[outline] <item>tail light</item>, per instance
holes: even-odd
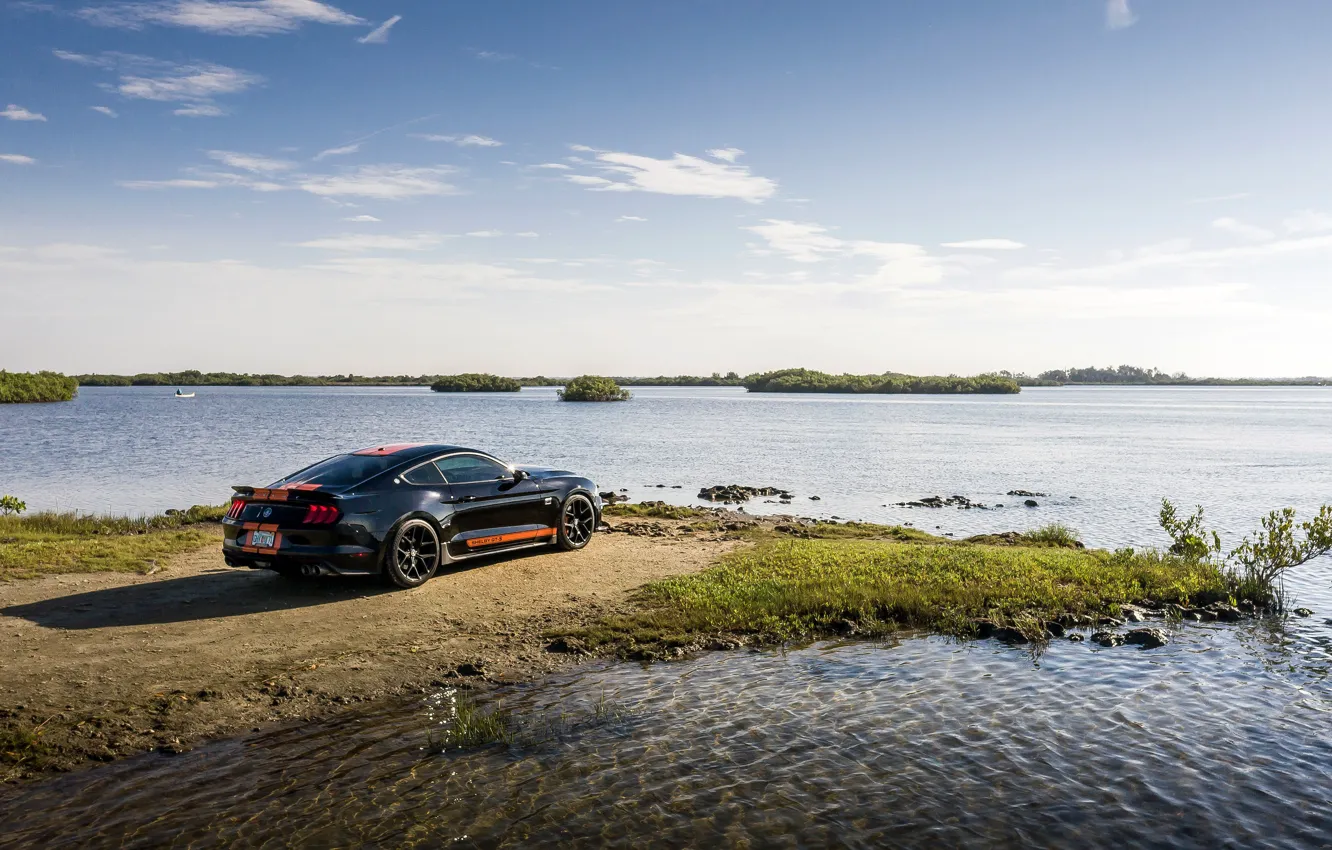
[[[313,504],[308,507],[302,522],[308,525],[327,525],[336,523],[340,517],[340,512],[336,507],[320,504]]]
[[[246,501],[242,499],[235,499],[232,502],[226,516],[232,519],[238,519],[246,506]]]

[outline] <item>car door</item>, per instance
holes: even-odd
[[[548,539],[550,527],[539,520],[545,495],[531,479],[516,480],[510,468],[491,458],[477,454],[461,453],[438,459],[434,463],[450,487],[454,513],[448,535],[451,554],[464,555],[491,548],[500,548]]]

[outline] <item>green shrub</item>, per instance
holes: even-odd
[[[1009,394],[1021,392],[1021,387],[1013,378],[995,374],[987,374],[970,377],[948,376],[913,376],[890,372],[879,375],[836,375],[805,369],[786,369],[771,372],[751,374],[745,378],[743,384],[749,392],[888,394]]]
[[[435,392],[519,392],[522,385],[516,380],[491,374],[475,373],[465,373],[461,374],[442,376],[431,385],[431,390]]]
[[[76,395],[79,384],[76,379],[59,373],[47,371],[32,373],[14,373],[0,370],[0,403],[24,403],[69,401]]]
[[[0,516],[7,516],[13,514],[22,514],[26,509],[26,503],[11,495],[0,496]]]
[[[621,388],[613,379],[599,376],[585,375],[572,379],[559,393],[560,400],[574,402],[607,402],[628,400],[631,396],[630,392]]]

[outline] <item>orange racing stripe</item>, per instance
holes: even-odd
[[[557,530],[553,528],[538,529],[470,539],[466,541],[467,548],[477,548],[483,546],[554,536]]]

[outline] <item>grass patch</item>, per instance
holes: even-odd
[[[0,762],[14,767],[39,768],[43,766],[49,753],[49,749],[43,741],[41,728],[33,729],[24,727],[14,726],[0,728]]]
[[[1040,622],[1066,614],[1109,614],[1117,605],[1136,602],[1198,604],[1228,597],[1225,574],[1213,566],[1151,553],[1091,551],[1048,547],[902,542],[879,540],[786,539],[768,542],[723,556],[715,566],[701,573],[669,579],[643,587],[636,598],[643,610],[570,633],[591,648],[608,647],[627,655],[644,655],[696,644],[703,636],[725,634],[755,636],[763,643],[821,634],[884,635],[903,628],[922,628],[959,636],[973,636],[979,618],[1035,634]]]
[[[1076,549],[1083,548],[1076,531],[1059,523],[1052,523],[1021,534],[1020,536],[1026,545]]]
[[[707,509],[693,507],[670,505],[664,503],[634,504],[623,503],[604,507],[602,514],[607,517],[644,518],[651,518],[681,520],[713,516],[712,512]]]
[[[48,574],[100,572],[104,571],[147,572],[155,561],[197,548],[216,540],[216,532],[207,524],[219,521],[227,509],[223,506],[196,506],[186,511],[137,518],[49,512],[20,516],[0,516],[0,580],[31,578]]]

